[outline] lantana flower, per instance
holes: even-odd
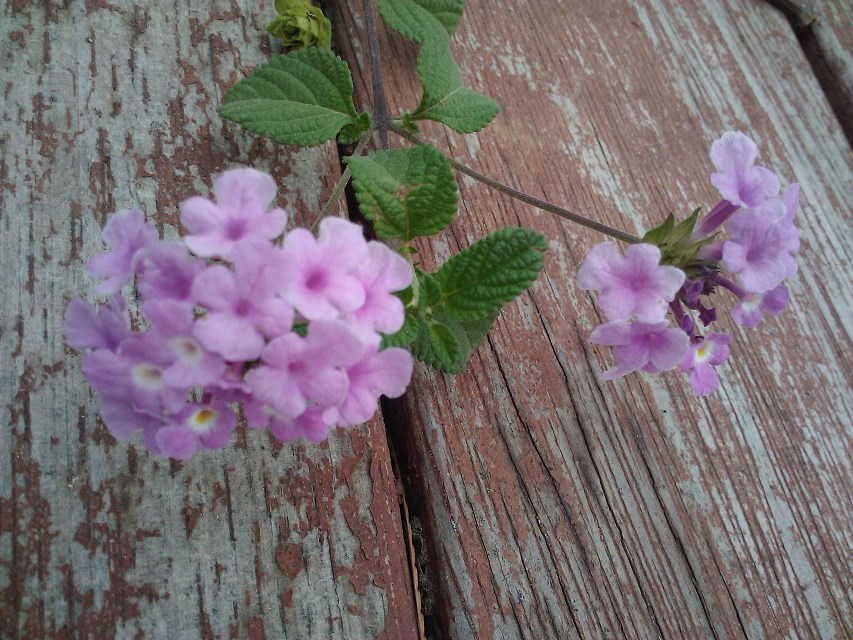
[[[702,336],[700,326],[706,328],[716,322],[720,313],[712,297],[718,290],[728,290],[737,298],[731,313],[734,322],[752,328],[764,314],[778,315],[787,303],[788,289],[782,282],[796,274],[799,234],[793,220],[799,203],[799,184],[789,184],[779,196],[779,179],[769,170],[755,165],[758,149],[754,142],[740,132],[728,132],[712,145],[711,158],[716,170],[710,177],[724,199],[697,221],[698,211],[680,224],[670,219],[647,235],[655,244],[644,242],[628,246],[623,258],[609,241],[593,247],[577,274],[580,288],[600,290],[599,303],[610,321],[593,330],[589,341],[612,346],[617,366],[604,372],[601,379],[610,380],[640,369],[653,373],[681,364],[681,370],[689,373],[690,383],[697,395],[707,395],[718,387],[719,377],[715,369],[728,358],[731,335],[713,330]],[[677,327],[671,329],[664,316],[667,306]]]
[[[119,211],[110,218],[103,230],[102,238],[113,250],[93,256],[87,263],[87,271],[93,276],[104,281],[95,288],[99,294],[110,295],[118,293],[127,282],[137,265],[141,251],[156,240],[156,231],[145,222],[144,212],[135,209]]]
[[[706,395],[714,391],[719,386],[719,377],[714,368],[723,363],[729,354],[730,335],[722,332],[711,332],[704,337],[691,344],[689,352],[685,356],[681,363],[681,370],[689,372],[690,383],[695,393],[700,396]]]
[[[593,247],[578,272],[578,283],[581,288],[589,290],[600,290],[598,300],[609,320],[628,320],[635,317],[642,322],[657,322],[665,316],[668,303],[684,282],[685,274],[678,268],[660,265],[661,253],[659,248],[650,244],[637,244],[629,246],[622,257],[612,243],[604,242]]]
[[[653,373],[672,369],[680,363],[689,347],[689,339],[682,330],[670,327],[668,322],[662,321],[653,323],[614,321],[597,327],[590,335],[590,343],[613,346],[613,353],[616,360],[616,367],[603,373],[601,379],[610,380],[623,376],[640,369]]]
[[[112,249],[90,261],[89,271],[105,281],[99,289],[113,298],[95,308],[80,299],[68,304],[64,328],[70,346],[84,351],[81,371],[97,393],[103,420],[114,437],[125,441],[141,430],[143,444],[152,452],[184,460],[199,450],[224,447],[236,426],[238,403],[250,427],[268,427],[274,437],[285,440],[302,437],[320,441],[330,429],[368,420],[375,411],[380,394],[402,395],[412,375],[412,355],[404,349],[380,349],[382,333],[398,331],[405,317],[401,301],[394,293],[408,287],[414,275],[410,262],[384,245],[365,239],[360,226],[341,219],[324,219],[317,239],[304,229],[294,229],[278,241],[287,218],[284,210],[269,208],[276,195],[272,178],[248,168],[225,172],[215,183],[216,202],[200,197],[191,198],[182,208],[182,220],[191,233],[180,242],[157,240],[154,229],[139,211],[120,212],[105,228],[103,236]],[[135,275],[140,299],[133,321],[120,291]]]
[[[227,171],[214,184],[215,202],[199,196],[194,197],[185,202],[181,210],[181,221],[190,233],[183,240],[194,254],[205,257],[229,258],[236,247],[245,242],[268,242],[279,236],[285,228],[287,216],[284,210],[277,208],[267,209],[275,198],[277,187],[270,175],[248,168]]]

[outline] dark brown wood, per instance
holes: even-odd
[[[142,205],[166,236],[176,236],[178,203],[195,193],[208,193],[216,175],[229,166],[250,165],[273,172],[281,187],[279,200],[299,223],[309,222],[330,190],[340,168],[335,144],[304,151],[284,149],[244,134],[215,115],[216,103],[226,88],[273,52],[263,28],[273,8],[244,0],[116,3],[99,0],[64,2],[7,1],[0,19],[0,255],[0,404],[6,416],[0,436],[0,638],[412,638],[418,631],[396,487],[381,420],[340,433],[321,444],[277,445],[266,433],[240,431],[235,445],[179,465],[146,453],[138,443],[116,444],[99,421],[95,402],[79,371],[79,357],[65,347],[60,327],[67,300],[92,291],[83,269],[86,258],[101,249],[100,229],[111,210]]]
[[[853,633],[851,467],[853,408],[851,400],[849,203],[853,178],[851,152],[786,19],[764,2],[685,3],[672,1],[470,2],[452,43],[466,84],[496,99],[504,109],[492,125],[478,135],[459,136],[425,124],[422,135],[467,164],[510,185],[637,234],[673,211],[680,215],[716,203],[708,157],[709,144],[726,129],[744,130],[759,142],[762,163],[802,186],[800,273],[793,284],[790,309],[752,330],[733,328],[732,358],[720,369],[722,388],[711,398],[697,400],[679,372],[601,383],[597,375],[610,364],[608,352],[587,342],[591,329],[602,320],[592,297],[575,287],[575,273],[587,250],[601,238],[462,178],[460,212],[450,231],[419,244],[425,265],[434,265],[491,229],[522,224],[542,231],[550,240],[545,272],[527,294],[506,309],[463,375],[447,376],[419,367],[410,393],[386,416],[401,459],[413,520],[427,541],[418,563],[427,567],[428,629],[447,638],[848,637]],[[420,96],[413,67],[418,47],[383,31],[383,63],[392,113],[414,108]],[[356,71],[359,100],[370,104],[360,8],[352,3],[336,13],[337,41]]]

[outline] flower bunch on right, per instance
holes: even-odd
[[[616,365],[601,376],[608,381],[640,369],[652,373],[679,367],[689,373],[690,383],[697,395],[710,394],[720,384],[715,368],[727,358],[731,336],[724,332],[708,330],[718,315],[713,296],[722,288],[737,298],[730,316],[743,327],[754,327],[765,314],[778,315],[787,304],[788,291],[783,282],[798,271],[794,256],[799,248],[799,233],[793,221],[799,198],[799,185],[793,182],[780,193],[780,181],[772,171],[754,164],[759,150],[753,141],[741,132],[727,132],[712,145],[710,157],[717,170],[710,177],[723,199],[702,218],[698,209],[688,218],[676,224],[672,215],[621,254],[610,241],[594,246],[578,271],[578,284],[582,289],[599,291],[599,303],[609,322],[596,327],[589,339],[594,343],[612,346]]]

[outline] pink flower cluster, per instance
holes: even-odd
[[[740,132],[727,132],[711,146],[711,159],[716,168],[710,179],[724,199],[698,222],[690,238],[696,251],[687,250],[662,264],[661,247],[646,243],[630,245],[622,256],[609,241],[592,248],[577,274],[580,288],[600,291],[599,302],[609,322],[596,328],[589,337],[593,343],[611,345],[617,365],[601,377],[610,380],[640,369],[653,373],[678,366],[689,374],[691,386],[699,396],[716,390],[720,380],[714,368],[727,358],[731,336],[723,332],[698,332],[699,323],[706,329],[718,316],[710,297],[721,287],[737,297],[731,314],[734,321],[745,327],[754,327],[764,314],[778,315],[787,304],[788,291],[783,281],[797,273],[797,264],[794,257],[799,248],[799,234],[793,221],[799,198],[799,185],[791,184],[780,194],[779,178],[766,168],[755,165],[758,149],[754,142]],[[722,268],[734,275],[734,280],[723,275]],[[665,318],[669,310],[676,328]],[[727,234],[718,238],[722,229]]]
[[[305,229],[293,229],[277,244],[288,220],[284,210],[269,207],[277,192],[272,177],[249,168],[225,172],[214,185],[215,201],[196,196],[182,204],[181,220],[188,233],[181,242],[160,241],[140,210],[121,210],[108,221],[102,236],[111,249],[90,259],[86,269],[101,281],[96,291],[111,298],[94,309],[84,300],[73,300],[66,309],[65,334],[70,347],[87,351],[82,358],[82,373],[98,393],[102,419],[116,439],[127,440],[140,428],[144,444],[153,452],[183,460],[200,448],[221,448],[228,442],[236,424],[239,403],[250,428],[268,427],[278,440],[323,439],[331,427],[362,423],[374,414],[379,396],[402,396],[412,375],[411,353],[401,348],[380,349],[381,333],[395,333],[404,323],[404,307],[394,292],[407,288],[414,274],[408,261],[381,243],[365,240],[360,226],[338,218],[324,219],[317,238]],[[122,289],[135,278],[140,301],[133,328]]]

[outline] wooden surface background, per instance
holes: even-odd
[[[535,195],[639,234],[665,215],[715,203],[707,147],[722,132],[736,127],[759,141],[761,162],[802,187],[800,268],[787,312],[750,330],[737,329],[718,393],[696,400],[679,372],[601,383],[610,354],[585,339],[601,318],[592,298],[575,287],[575,269],[598,237],[462,178],[460,213],[450,231],[420,244],[425,261],[436,263],[489,230],[507,225],[529,225],[550,239],[545,272],[528,293],[507,308],[463,375],[445,376],[418,366],[412,388],[368,425],[337,433],[323,444],[278,445],[263,433],[239,431],[235,446],[179,464],[149,456],[139,444],[115,444],[97,418],[95,403],[59,330],[66,303],[89,289],[82,265],[100,246],[99,231],[110,211],[140,204],[168,237],[177,234],[177,204],[194,192],[208,193],[217,172],[243,163],[274,172],[296,221],[310,220],[331,190],[342,156],[334,144],[300,152],[264,143],[218,118],[214,109],[225,88],[277,50],[263,31],[273,2],[162,0],[132,5],[104,0],[6,1],[0,21],[0,400],[7,425],[0,434],[0,638],[418,638],[420,621],[430,638],[841,638],[853,636],[853,396],[851,392],[851,214],[853,158],[844,130],[853,10],[846,0],[815,2],[820,27],[802,28],[764,0],[670,0],[470,1],[453,43],[466,83],[504,106],[494,124],[478,135],[458,136],[429,125],[422,134],[460,161]],[[370,103],[360,1],[330,3],[336,49],[353,67],[358,105]],[[382,30],[383,64],[394,109],[417,104],[416,47]],[[815,73],[821,55],[842,72]]]

